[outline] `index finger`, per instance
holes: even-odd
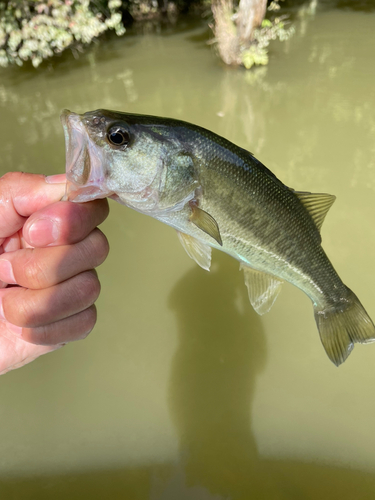
[[[63,196],[65,192],[65,176],[61,176],[61,182],[55,183],[49,183],[43,175],[30,174],[19,172],[12,172],[6,174],[0,178],[0,242],[20,230],[28,216],[44,207],[60,200]]]
[[[66,201],[62,202],[58,202],[43,208],[30,216],[23,228],[23,236],[27,243],[33,247],[57,246],[62,245],[73,244],[83,240],[88,235],[92,232],[94,228],[102,223],[107,217],[109,212],[109,208],[107,199],[100,199],[84,203],[75,203]]]

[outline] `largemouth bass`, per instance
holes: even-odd
[[[82,203],[97,198],[109,197],[137,211],[155,218],[176,229],[180,240],[188,255],[206,270],[210,269],[212,247],[224,251],[239,261],[244,274],[250,302],[259,314],[264,314],[271,308],[284,281],[288,281],[306,293],[313,303],[315,318],[322,343],[329,358],[337,365],[345,361],[356,343],[367,343],[375,341],[375,327],[357,297],[340,279],[321,246],[320,228],[335,196],[295,191],[285,185],[249,152],[205,129],[179,120],[102,110],[98,110],[79,115],[66,110],[60,115],[65,131],[67,168],[67,199]]]

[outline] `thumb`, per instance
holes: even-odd
[[[12,235],[22,228],[26,218],[38,210],[57,201],[61,200],[65,192],[65,188],[66,180],[65,175],[53,176],[50,178],[40,175],[18,172],[12,172],[6,174],[0,178],[0,241],[7,237]]]

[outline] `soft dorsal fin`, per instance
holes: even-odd
[[[208,271],[210,270],[211,260],[211,247],[208,245],[201,242],[197,239],[191,236],[181,232],[177,231],[178,236],[181,243],[186,252],[199,266]]]
[[[319,231],[320,231],[322,225],[326,215],[329,209],[337,198],[333,195],[323,193],[319,193],[301,192],[293,191],[308,211],[315,223]]]
[[[262,315],[268,312],[274,303],[281,289],[283,281],[266,273],[255,270],[241,263],[240,268],[244,273],[245,284],[248,290],[249,299],[252,306],[258,314]]]

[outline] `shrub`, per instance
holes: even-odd
[[[35,68],[45,59],[75,45],[86,45],[110,28],[120,35],[125,32],[120,11],[122,0],[96,1],[85,0],[81,1],[73,0],[15,0],[0,3],[0,66],[7,66],[14,63],[20,65],[25,61],[30,61]]]

